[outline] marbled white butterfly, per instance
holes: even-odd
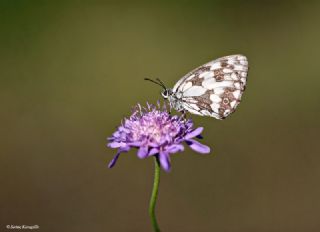
[[[187,111],[191,113],[203,116],[210,116],[219,119],[223,119],[235,111],[236,107],[240,103],[241,97],[245,89],[248,66],[247,58],[242,55],[230,55],[214,60],[195,69],[184,76],[178,81],[172,89],[166,88],[162,81],[158,79],[155,81],[147,78],[145,79],[155,83],[163,87],[162,96],[169,101],[171,107],[178,111]]]

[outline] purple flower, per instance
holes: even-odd
[[[138,148],[137,156],[142,159],[151,156],[157,156],[163,169],[166,171],[170,171],[170,155],[184,150],[183,142],[185,142],[190,148],[199,153],[206,154],[210,152],[210,148],[209,147],[198,142],[193,138],[202,138],[200,134],[203,130],[203,127],[199,127],[193,130],[193,123],[191,119],[186,119],[183,117],[173,116],[168,113],[165,105],[161,108],[158,103],[158,107],[148,104],[146,108],[142,108],[139,103],[133,111],[133,112],[129,119],[124,119],[124,121],[108,140],[110,142],[106,145],[111,148],[117,148],[118,152],[109,164],[109,168],[114,166],[120,154],[128,151],[132,148]]]

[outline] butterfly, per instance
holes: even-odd
[[[168,100],[171,107],[178,111],[183,112],[187,111],[193,114],[213,117],[217,119],[224,119],[232,113],[234,112],[240,102],[243,93],[245,89],[248,70],[248,62],[246,57],[238,54],[222,57],[207,63],[193,70],[185,75],[176,83],[172,89],[166,87],[163,82],[159,79],[154,80],[147,78],[144,79],[153,82],[163,87],[162,95],[164,99]]]

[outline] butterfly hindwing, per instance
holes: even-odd
[[[177,82],[173,89],[173,92],[181,95],[181,103],[184,109],[194,114],[214,117],[218,119],[223,119],[233,112],[239,103],[240,103],[241,97],[246,85],[246,80],[248,69],[248,63],[246,57],[242,55],[232,55],[217,59],[201,66],[192,71],[187,74]]]

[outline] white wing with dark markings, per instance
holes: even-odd
[[[245,89],[248,70],[248,65],[247,58],[242,55],[230,55],[232,56],[227,56],[214,60],[195,69],[187,74],[178,81],[172,90],[174,95],[181,105],[182,108],[191,113],[204,116],[210,116],[219,119],[224,119],[234,111],[240,102],[243,93]]]

